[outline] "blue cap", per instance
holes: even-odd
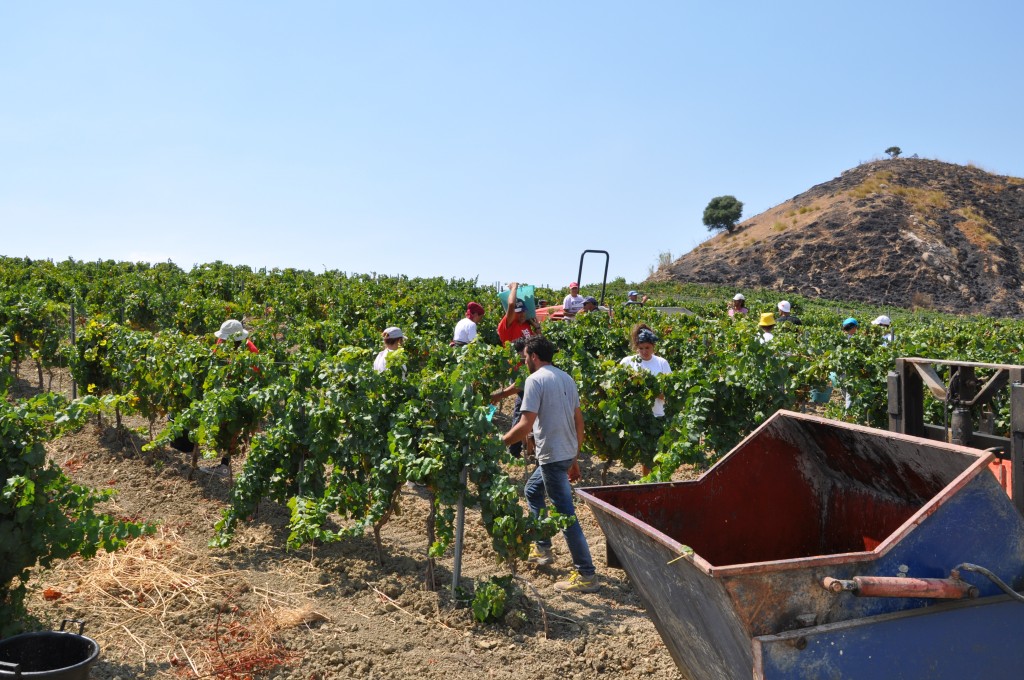
[[[854,326],[855,327],[859,326],[859,325],[856,319],[852,317],[848,317],[843,321],[842,326],[844,329],[850,326]]]
[[[637,334],[637,343],[648,343],[653,344],[658,341],[657,335],[651,330],[647,328],[642,328]]]
[[[630,297],[638,295],[638,292],[634,290],[632,290],[628,292],[627,296]]]

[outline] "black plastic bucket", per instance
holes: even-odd
[[[0,641],[0,678],[24,678],[54,680],[86,680],[99,655],[99,646],[95,641],[83,635],[84,625],[81,621],[64,620],[60,631],[34,632],[17,635]],[[66,632],[65,627],[69,622],[79,624],[79,633]]]

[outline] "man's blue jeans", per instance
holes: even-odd
[[[525,493],[531,514],[536,516],[546,504],[546,496],[550,498],[555,510],[565,516],[572,516],[575,521],[563,532],[576,570],[583,576],[592,576],[595,570],[588,544],[579,523],[576,519],[572,496],[572,489],[567,473],[573,463],[573,459],[539,465],[526,482]],[[551,548],[551,540],[537,541],[538,547]]]

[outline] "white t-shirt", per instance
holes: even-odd
[[[571,294],[565,297],[563,301],[563,307],[565,314],[572,316],[582,310],[584,303],[585,297],[581,295],[572,296]]]
[[[374,369],[379,372],[384,372],[386,369],[386,360],[387,354],[393,350],[385,348],[385,349],[378,353],[373,363]]]
[[[632,355],[626,357],[620,361],[621,365],[627,366],[637,369],[642,369],[654,374],[662,374],[671,372],[668,362],[662,357],[655,355],[648,361],[642,361],[638,355]],[[656,417],[662,417],[665,415],[664,406],[665,402],[663,398],[656,398],[653,408],[653,412]]]
[[[472,321],[469,317],[465,317],[458,322],[455,327],[453,340],[457,343],[463,343],[467,344],[473,340],[477,334],[477,324]]]
[[[762,331],[759,340],[761,344],[766,344],[770,342],[774,338],[774,334],[769,331]]]

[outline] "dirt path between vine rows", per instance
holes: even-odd
[[[437,561],[437,592],[424,591],[426,499],[414,491],[402,492],[401,513],[383,528],[384,562],[379,565],[372,537],[357,538],[292,552],[285,550],[288,510],[266,501],[228,550],[206,548],[227,498],[229,481],[203,473],[188,481],[188,456],[172,450],[144,453],[138,451],[148,438],[147,422],[130,419],[131,436],[118,435],[109,425],[92,424],[47,446],[52,459],[81,484],[118,491],[110,507],[117,515],[160,523],[157,535],[133,542],[127,550],[86,561],[70,560],[34,579],[29,610],[53,628],[66,618],[84,620],[86,634],[99,642],[102,654],[90,677],[101,680],[143,678],[429,679],[488,678],[515,680],[610,678],[679,679],[680,675],[625,573],[604,567],[605,539],[587,507],[578,505],[580,519],[602,576],[603,588],[597,594],[563,594],[553,588],[572,568],[563,539],[555,537],[556,563],[545,568],[526,564],[503,622],[476,624],[469,609],[455,606],[451,594],[452,552]],[[497,564],[477,512],[468,511],[462,579],[481,580],[508,572]],[[35,368],[22,368],[16,390],[23,396],[37,390]],[[638,472],[613,468],[608,482],[630,482]],[[599,468],[584,465],[584,484],[599,484]],[[67,391],[70,384],[65,373],[57,371],[51,389]],[[522,482],[526,471],[519,467],[512,474]]]

